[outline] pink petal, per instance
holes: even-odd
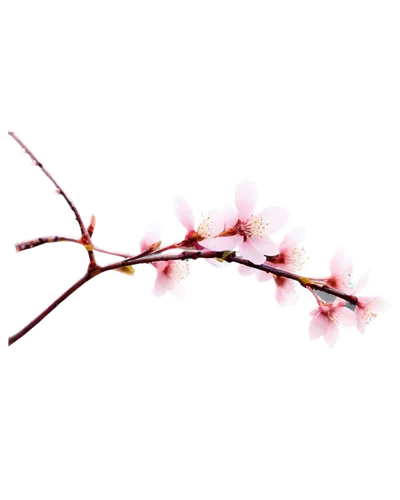
[[[355,287],[354,293],[356,294],[360,292],[368,284],[370,276],[370,271],[368,271],[362,275],[357,284]]]
[[[391,307],[391,303],[388,301],[378,296],[373,296],[375,297],[370,297],[370,301],[368,307],[370,309],[375,313],[381,314],[388,311]]]
[[[296,305],[298,303],[299,297],[296,291],[295,285],[291,280],[286,280],[282,282],[278,281],[276,288],[275,297],[278,304],[283,307],[292,305]]]
[[[158,297],[160,297],[165,294],[172,284],[172,281],[166,274],[162,273],[158,273],[157,276],[156,280],[155,280],[153,289],[152,294]]]
[[[233,250],[237,247],[237,245],[241,242],[243,238],[239,235],[232,236],[220,237],[213,238],[209,238],[201,241],[201,245],[210,250],[216,251]]]
[[[307,325],[307,338],[312,342],[316,342],[321,339],[322,339],[328,319],[325,315],[320,312],[318,308],[310,310],[309,315],[310,319]]]
[[[360,308],[356,306],[355,314],[356,326],[358,330],[361,334],[365,334],[366,324],[366,319],[364,315],[364,311]]]
[[[173,283],[169,290],[172,296],[178,299],[183,300],[186,296],[186,289],[183,283]]]
[[[339,327],[337,323],[332,321],[328,321],[324,335],[324,338],[326,342],[330,347],[334,347],[337,342],[339,334]]]
[[[143,252],[147,250],[155,243],[161,240],[161,227],[156,223],[152,223],[152,224],[148,226],[143,235],[140,244],[140,251]]]
[[[349,327],[354,325],[355,323],[355,313],[346,307],[339,307],[336,311],[336,313],[338,317],[339,324],[344,327]]]
[[[282,242],[279,246],[279,249],[282,253],[282,250],[295,247],[297,245],[305,238],[306,231],[304,227],[296,227],[291,231],[287,234]]]
[[[340,327],[338,321],[333,321],[328,318],[326,314],[323,313],[317,308],[310,311],[310,320],[307,327],[307,337],[312,341],[316,341],[323,337],[325,341],[328,345],[335,345],[339,337],[340,331]]]
[[[346,305],[346,300],[336,297],[338,298],[335,298],[332,304],[333,308],[336,309],[343,307]]]
[[[208,214],[212,222],[212,236],[215,236],[219,234],[224,231],[225,223],[225,214],[221,211],[213,209],[214,210],[210,210],[209,214]]]
[[[262,238],[257,236],[252,236],[251,241],[254,247],[256,247],[262,254],[271,256],[276,255],[280,254],[279,253],[278,245],[272,241],[269,237],[265,235]]]
[[[266,259],[264,255],[257,249],[252,245],[251,239],[247,239],[246,241],[241,241],[243,242],[239,243],[239,248],[240,252],[244,258],[255,264],[262,264],[264,263]]]
[[[238,269],[239,274],[244,277],[247,277],[253,275],[255,271],[255,269],[244,265],[239,264],[237,269]]]
[[[224,211],[225,225],[224,229],[226,230],[234,227],[238,219],[238,215],[236,211],[233,208],[229,207],[225,207]]]
[[[259,282],[263,282],[268,281],[272,279],[272,274],[260,270],[256,270],[256,278]]]
[[[156,271],[160,273],[164,271],[165,271],[168,266],[170,265],[170,262],[166,261],[156,261],[158,262],[153,262],[152,265],[158,270]]]
[[[235,202],[238,213],[239,219],[243,221],[247,220],[253,213],[256,205],[257,197],[257,188],[255,184],[247,180],[243,180],[236,188],[235,197]]]
[[[205,262],[213,266],[213,267],[220,268],[225,268],[226,262],[221,262],[214,258],[212,259],[204,259]]]
[[[288,212],[284,208],[278,207],[270,207],[263,210],[261,214],[262,219],[267,223],[266,234],[271,234],[276,232],[283,228],[286,224],[288,219]]]
[[[329,266],[332,276],[341,275],[345,273],[352,273],[353,267],[352,261],[343,248],[338,248],[340,249],[336,250],[331,259]]]
[[[185,199],[181,197],[176,197],[175,202],[175,211],[178,218],[184,227],[189,231],[194,229],[194,218],[193,213],[190,207]]]

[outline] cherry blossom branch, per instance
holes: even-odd
[[[69,206],[73,212],[81,230],[82,240],[88,253],[90,262],[89,266],[89,270],[94,269],[97,267],[95,256],[92,246],[91,238],[87,229],[77,209],[72,201],[61,187],[32,152],[14,132],[10,131],[7,133],[21,146],[23,151],[31,158],[33,164],[38,166],[48,178],[49,178],[56,188],[58,193],[63,196]]]
[[[88,272],[80,279],[59,297],[51,304],[40,314],[26,326],[18,332],[12,336],[8,337],[8,346],[10,346],[14,343],[21,338],[46,317],[49,314],[60,304],[73,293],[77,290],[84,284],[94,277],[96,269]]]
[[[61,304],[88,282],[105,273],[121,270],[125,267],[150,264],[154,262],[178,260],[219,259],[231,263],[240,264],[269,273],[276,278],[280,277],[297,281],[306,290],[313,295],[317,302],[322,303],[315,291],[325,292],[345,300],[360,307],[357,297],[328,286],[312,276],[300,275],[275,267],[278,255],[266,258],[266,263],[260,265],[238,256],[235,251],[189,250],[193,244],[198,248],[197,242],[205,239],[203,233],[200,229],[194,230],[188,230],[183,240],[161,247],[161,240],[157,239],[148,246],[139,243],[139,247],[147,250],[135,253],[110,250],[99,245],[94,240],[97,224],[97,214],[91,214],[86,225],[78,206],[64,188],[41,160],[15,131],[7,130],[7,135],[23,149],[25,154],[30,158],[32,167],[38,166],[44,175],[56,189],[58,195],[62,195],[78,227],[79,233],[67,235],[61,234],[53,234],[43,235],[15,242],[13,247],[17,253],[60,242],[82,247],[88,255],[88,265],[86,271],[57,297],[55,298],[20,328],[8,336],[7,343],[9,348],[23,338],[53,312]],[[229,237],[238,234],[247,238],[253,235],[251,231],[259,229],[259,225],[252,229],[248,222],[243,223],[238,220],[236,226],[216,236],[228,236],[224,244],[231,244]],[[103,264],[98,263],[96,257],[97,253],[117,259]],[[274,262],[274,266],[268,264],[268,260]],[[171,253],[170,250],[179,250]],[[280,283],[277,279],[275,284]]]
[[[352,304],[357,304],[357,298],[341,291],[325,285],[317,283],[307,278],[266,264],[258,265],[251,262],[241,257],[236,256],[235,252],[211,251],[185,251],[178,254],[158,254],[164,250],[176,245],[171,245],[165,249],[157,250],[149,255],[144,256],[140,255],[104,266],[99,266],[95,269],[87,273],[51,304],[32,321],[17,333],[8,339],[8,345],[11,345],[21,338],[40,322],[67,298],[84,284],[96,276],[108,271],[115,270],[129,266],[143,264],[150,264],[155,262],[185,260],[210,259],[218,259],[223,260],[229,263],[234,262],[249,267],[273,274],[274,276],[290,279],[296,281],[302,286],[307,289],[312,289],[322,291],[343,299]]]
[[[296,274],[264,264],[254,264],[248,260],[232,255],[228,255],[225,260],[228,262],[234,262],[263,271],[285,278],[297,281],[303,286],[313,288],[314,290],[318,290],[340,298],[346,300],[352,304],[357,304],[357,297],[348,294],[334,288],[332,288],[326,285],[322,285],[312,280],[312,276],[304,276]]]
[[[266,264],[255,264],[248,260],[242,257],[236,256],[236,252],[212,251],[185,251],[180,254],[152,255],[141,257],[134,257],[102,267],[100,273],[117,269],[123,266],[127,266],[164,261],[183,260],[212,259],[218,259],[223,260],[229,263],[234,262],[241,265],[266,272],[276,276],[296,281],[303,287],[312,289],[327,293],[342,299],[352,304],[357,304],[357,297],[313,280],[282,269],[277,268]]]

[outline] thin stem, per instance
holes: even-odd
[[[179,260],[190,259],[192,260],[203,259],[222,258],[223,252],[215,252],[211,250],[197,250],[199,251],[189,252],[166,253],[155,255],[151,254],[144,257],[124,259],[117,262],[113,262],[101,266],[101,272],[104,273],[114,271],[120,267],[125,266],[136,266],[153,262],[158,262],[164,260]]]
[[[8,345],[10,346],[14,343],[21,338],[46,317],[52,311],[67,298],[84,284],[95,276],[97,272],[88,272],[79,280],[66,291],[51,304],[40,314],[20,331],[12,336],[8,337]]]
[[[144,257],[134,257],[102,267],[100,270],[101,273],[119,268],[124,266],[155,262],[160,261],[183,260],[210,259],[216,258],[225,260],[227,262],[235,262],[242,265],[267,272],[279,277],[290,279],[299,282],[301,286],[325,292],[341,298],[353,304],[357,304],[357,297],[345,293],[329,286],[315,282],[305,277],[265,264],[257,265],[241,257],[236,256],[235,252],[228,253],[221,251],[218,252],[214,251],[186,251],[179,254],[172,254],[156,255],[152,254]]]
[[[321,292],[325,292],[345,300],[353,304],[357,305],[357,297],[348,294],[322,284],[316,282],[306,276],[303,276],[286,271],[264,264],[254,264],[248,260],[241,257],[237,257],[233,255],[229,255],[226,259],[227,262],[234,262],[263,271],[279,276],[297,281],[302,285],[310,287]]]
[[[23,142],[14,132],[9,131],[8,134],[21,146],[23,150],[31,159],[33,164],[38,166],[43,172],[51,181],[57,189],[60,195],[62,195],[73,212],[78,223],[81,231],[82,236],[84,239],[85,247],[88,253],[90,261],[89,270],[96,268],[97,266],[94,251],[93,253],[91,238],[83,221],[77,209],[72,201],[61,187],[43,165],[31,151]]]
[[[40,237],[30,240],[26,240],[21,242],[15,243],[16,253],[29,249],[48,243],[65,242],[70,242],[81,243],[79,239],[71,237],[61,236],[44,236]]]
[[[107,255],[111,257],[121,257],[125,259],[131,258],[132,259],[137,259],[144,256],[150,253],[149,249],[143,252],[133,253],[125,252],[121,252],[117,250],[109,250],[95,243],[94,248],[95,250],[103,255]],[[157,254],[166,250],[171,250],[172,248],[176,248],[176,244],[172,243],[171,245],[168,245],[152,252],[151,251],[151,255]],[[111,264],[111,262],[108,263]]]

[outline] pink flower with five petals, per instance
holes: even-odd
[[[326,342],[330,347],[334,347],[338,339],[339,331],[339,326],[348,327],[353,325],[355,320],[354,314],[349,308],[345,307],[346,301],[342,299],[336,299],[331,303],[325,302],[319,299],[319,306],[310,313],[313,317],[309,326],[309,336],[311,340],[315,340],[320,337],[323,336]]]
[[[209,241],[215,236],[223,231],[225,226],[225,216],[222,210],[210,208],[200,222],[196,225],[196,219],[194,211],[187,200],[178,194],[175,199],[175,213],[180,222],[185,229],[185,235],[183,240],[176,246],[190,248],[194,248],[197,250],[204,250],[203,241]],[[221,271],[226,269],[225,264],[215,259],[204,259],[205,262],[212,267]]]
[[[181,282],[186,278],[189,273],[189,263],[185,261],[177,261],[161,261],[152,263],[156,270],[157,274],[152,293],[156,296],[162,296],[168,291],[174,296],[178,298],[183,298],[185,295],[185,290],[183,285]],[[152,249],[160,244],[161,228],[157,223],[153,223],[145,230],[140,243],[140,249],[142,253]]]
[[[273,292],[273,297],[277,304],[282,307],[294,306],[298,304],[299,300],[299,295],[297,291],[298,283],[296,281],[281,277],[264,271],[258,270],[239,264],[237,267],[237,271],[240,276],[244,278],[255,278],[257,283],[261,284],[273,280],[274,284]],[[300,244],[304,242],[301,231],[296,231],[286,236],[280,244],[278,249],[279,253],[275,256],[266,260],[263,264],[287,271],[298,272],[305,261],[305,248]]]
[[[353,266],[351,258],[347,254],[343,248],[339,248],[333,255],[330,261],[329,268],[330,268],[331,276],[327,278],[321,280],[327,285],[338,290],[346,292],[351,292],[351,278],[353,270]]]
[[[225,230],[212,239],[207,239],[202,242],[203,246],[213,251],[234,250],[238,245],[242,256],[255,264],[262,264],[265,260],[265,255],[274,255],[278,253],[278,247],[269,237],[269,235],[280,230],[286,223],[288,216],[287,212],[283,208],[277,207],[271,207],[264,210],[259,214],[254,214],[257,198],[257,188],[251,181],[243,181],[236,187],[235,197],[236,211],[231,209],[225,210]]]
[[[370,297],[357,297],[357,303],[355,311],[355,316],[357,329],[361,334],[365,333],[366,326],[379,314],[383,313],[390,309],[391,305],[388,301],[378,296],[372,296]],[[359,280],[355,288],[355,295],[366,286],[369,281],[369,272],[367,272]]]

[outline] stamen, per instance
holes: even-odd
[[[173,263],[172,261],[168,267],[167,272],[167,273],[170,278],[176,282],[179,282],[187,278],[188,275],[190,270],[189,262],[185,261],[173,261]]]

